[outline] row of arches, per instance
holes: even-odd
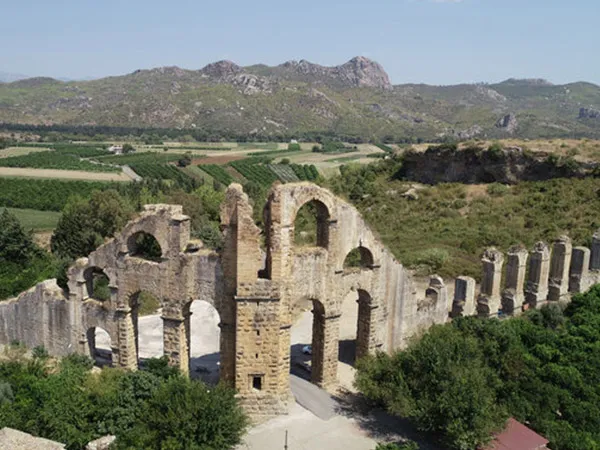
[[[322,303],[315,299],[301,299],[296,305],[296,319],[291,332],[290,368],[292,373],[318,383],[322,380],[326,355],[325,342],[326,310]],[[220,318],[216,309],[209,302],[197,300],[189,304],[190,319],[189,324],[189,347],[190,375],[211,384],[215,384],[219,381],[220,358]],[[368,353],[371,338],[372,300],[368,292],[360,289],[348,294],[344,300],[341,313],[337,353],[342,374],[348,371],[357,359]],[[145,359],[163,356],[163,325],[159,310],[150,315],[140,314],[138,305],[138,311],[132,315],[135,333],[135,339],[138,367],[143,368]],[[97,366],[109,366],[115,364],[116,340],[103,327],[92,327],[86,331],[89,351]],[[136,301],[146,298],[149,294],[141,292],[136,295]]]
[[[189,323],[187,327],[190,368],[190,375],[194,378],[200,378],[207,383],[216,384],[219,378],[220,356],[220,317],[216,309],[207,301],[197,300],[188,304],[185,308]],[[135,347],[138,368],[143,368],[147,359],[160,357],[164,356],[164,329],[159,302],[155,297],[143,290],[131,296],[131,317],[134,331]],[[86,335],[89,353],[98,367],[116,365],[117,341],[117,336],[113,336],[103,327],[97,326],[88,328]]]

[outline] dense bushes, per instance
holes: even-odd
[[[24,231],[17,218],[6,209],[0,215],[0,299],[12,297],[29,288],[36,283],[50,277],[54,276],[56,269],[56,263],[53,257],[42,250],[34,243],[30,234]]]
[[[31,361],[20,360],[0,363],[0,428],[7,426],[39,436],[65,443],[68,449],[82,449],[87,442],[107,434],[117,435],[116,449],[148,448],[179,449],[225,449],[238,445],[246,425],[246,419],[231,390],[222,386],[211,389],[201,383],[182,376],[175,370],[166,366],[166,360],[150,360],[147,371],[129,372],[113,369],[105,369],[99,374],[89,373],[90,361],[77,356],[64,359],[56,370],[41,357]]]
[[[411,419],[422,429],[438,433],[450,448],[471,449],[488,437],[492,431],[503,426],[503,419],[510,415],[529,424],[551,441],[551,448],[558,450],[582,450],[600,447],[600,286],[596,286],[588,294],[576,296],[564,313],[555,305],[504,321],[467,318],[456,320],[451,324],[431,328],[420,341],[414,342],[406,351],[390,356],[382,354],[363,360],[359,363],[357,386],[370,398],[385,405],[392,412]]]

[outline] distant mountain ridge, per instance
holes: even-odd
[[[107,125],[195,129],[251,135],[284,135],[321,132],[372,139],[384,138],[403,139],[408,137],[427,139],[451,136],[463,139],[516,136],[533,138],[558,136],[581,137],[600,137],[600,86],[582,82],[556,86],[542,79],[511,79],[495,84],[466,84],[451,86],[432,86],[421,84],[393,85],[381,64],[364,57],[356,57],[341,65],[326,67],[303,60],[286,62],[276,66],[257,65],[242,67],[230,61],[217,61],[195,71],[174,67],[162,67],[89,81],[63,82],[49,78],[30,78],[0,85],[0,122],[40,124]]]

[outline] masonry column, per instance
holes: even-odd
[[[561,236],[554,244],[551,258],[548,300],[553,301],[563,300],[568,293],[569,277],[569,271],[572,253],[572,245],[569,236]]]
[[[496,316],[501,306],[500,285],[501,287],[502,267],[504,260],[503,254],[494,248],[490,248],[485,251],[482,258],[483,268],[483,275],[481,287],[481,292],[478,298],[477,312],[481,317]]]
[[[460,276],[455,281],[455,288],[451,316],[453,318],[457,317],[470,316],[474,315],[476,311],[475,298],[475,281],[472,277]]]
[[[138,366],[138,360],[136,340],[136,333],[133,321],[132,311],[128,308],[118,309],[115,313],[115,317],[117,320],[117,328],[118,332],[117,339],[117,345],[118,351],[114,362],[115,366],[132,370],[137,370]]]
[[[504,290],[502,296],[502,309],[503,313],[508,315],[519,314],[522,310],[524,302],[525,304],[524,287],[528,253],[526,249],[519,247],[514,247],[509,250],[507,257],[506,281]]]
[[[525,293],[525,298],[526,304],[524,309],[541,307],[547,301],[548,293],[548,279],[550,268],[550,251],[548,245],[543,242],[537,242],[534,246],[529,259],[529,269]]]
[[[570,270],[569,287],[569,292],[576,293],[585,292],[589,287],[590,282],[589,275],[589,270],[591,253],[590,249],[583,247],[574,247],[572,253],[572,257]]]
[[[219,325],[220,331],[220,356],[219,381],[226,383],[229,387],[234,387],[235,383],[235,367],[236,357],[235,353],[236,337],[236,328],[235,324],[221,322]]]
[[[328,317],[318,312],[313,311],[314,316],[313,321],[313,341],[312,350],[311,381],[316,384],[324,388],[332,386],[337,383],[337,373],[339,349],[339,328],[340,314]]]
[[[359,292],[358,307],[358,319],[355,356],[357,360],[375,352],[380,345],[377,338],[376,328],[380,320],[378,320],[378,313],[379,309],[370,298],[367,294],[363,299]]]
[[[163,308],[163,312],[162,316],[163,324],[164,355],[168,358],[169,365],[177,367],[185,374],[189,374],[189,359],[188,336],[187,330],[189,330],[189,314],[183,314],[181,310],[177,310],[169,308]]]

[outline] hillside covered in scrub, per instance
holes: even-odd
[[[108,126],[185,129],[205,140],[210,136],[234,138],[258,136],[263,138],[312,137],[321,133],[355,139],[397,141],[416,140],[518,137],[600,137],[600,87],[591,83],[577,82],[564,85],[553,85],[542,80],[523,80],[511,79],[495,84],[465,84],[450,86],[432,86],[421,84],[392,85],[382,65],[363,57],[357,57],[340,66],[326,67],[306,61],[290,61],[274,67],[260,64],[242,67],[230,61],[218,61],[198,70],[188,70],[177,67],[163,67],[95,80],[65,82],[49,78],[33,78],[0,84],[0,124],[23,124]]]

